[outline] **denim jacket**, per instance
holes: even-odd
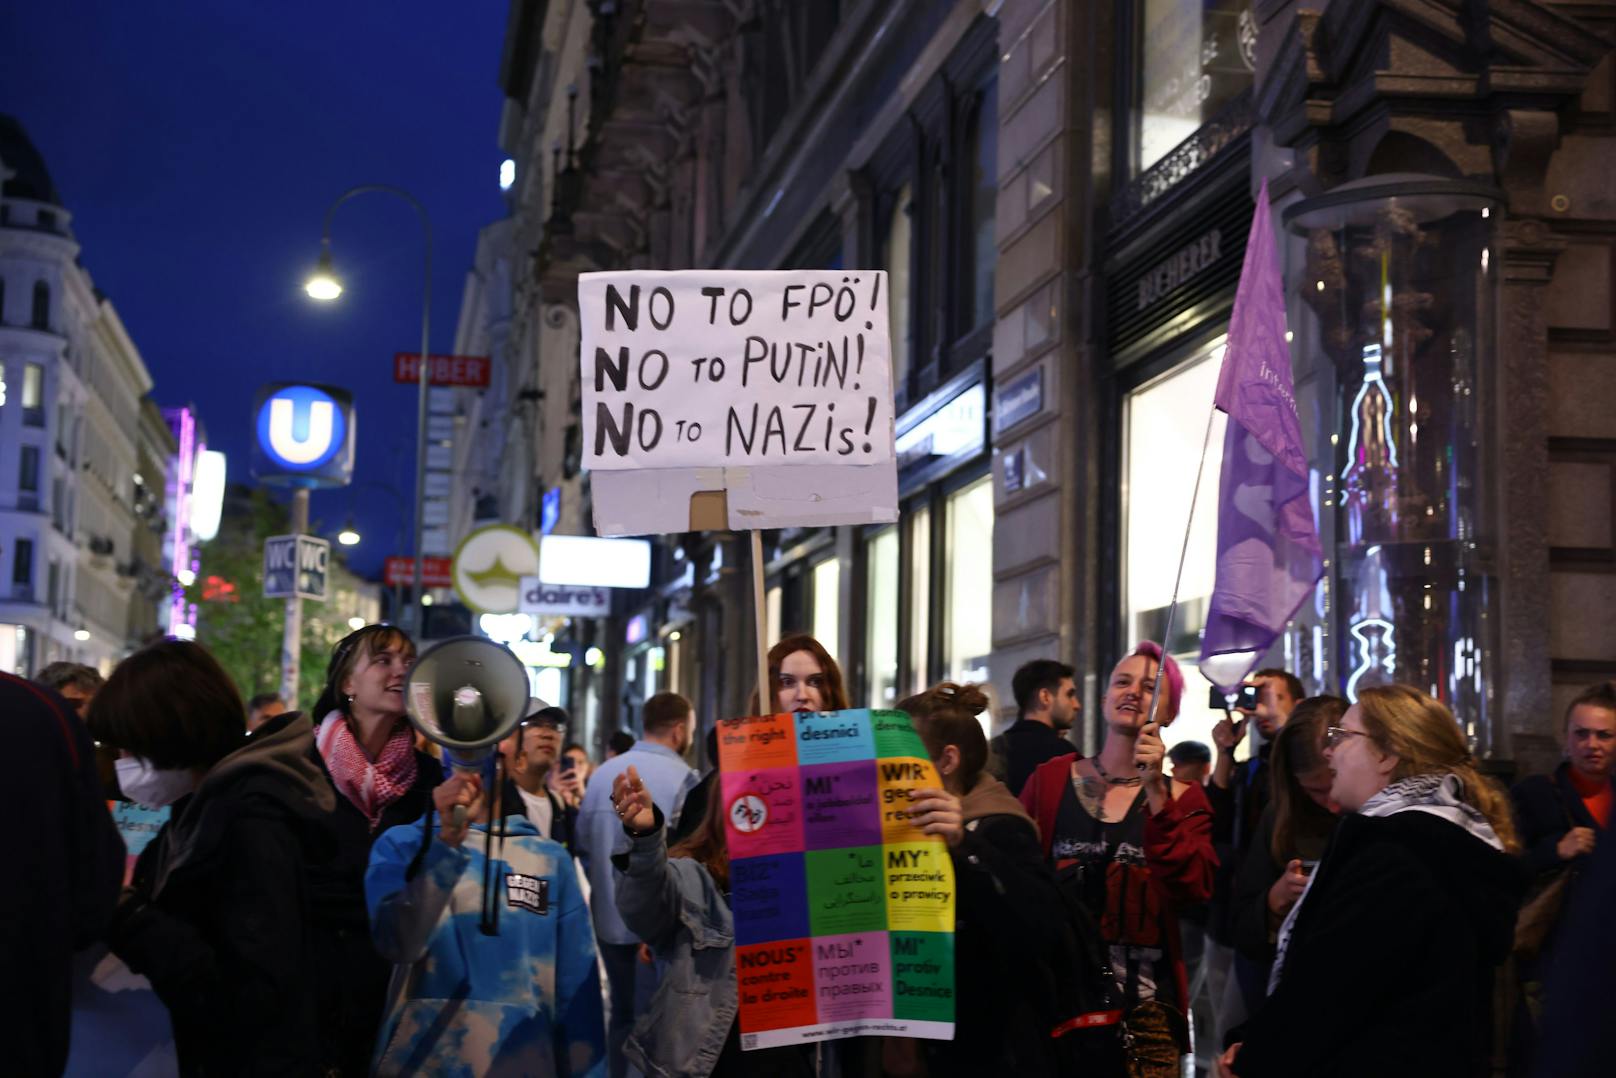
[[[648,1012],[640,1018],[625,1044],[625,1055],[650,1078],[706,1077],[717,1062],[738,1011],[733,924],[730,907],[706,868],[688,858],[667,859],[663,813],[658,809],[652,834],[633,837],[616,893],[618,909],[627,927],[648,944],[665,968]]]

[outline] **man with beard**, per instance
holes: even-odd
[[[1012,689],[1019,711],[1018,721],[993,740],[992,748],[1004,766],[1006,784],[1011,792],[1018,795],[1032,773],[1042,762],[1074,751],[1066,737],[1080,710],[1074,683],[1074,668],[1052,659],[1039,659],[1025,664],[1013,674]]]

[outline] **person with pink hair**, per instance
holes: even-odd
[[[1164,746],[1158,731],[1177,716],[1185,682],[1176,662],[1152,641],[1137,645],[1111,672],[1101,707],[1107,730],[1100,753],[1089,759],[1076,752],[1050,759],[1035,771],[1019,797],[1037,822],[1046,853],[1061,885],[1090,912],[1108,949],[1122,1020],[1129,1030],[1129,1078],[1179,1075],[1180,1056],[1188,1050],[1188,990],[1178,929],[1179,910],[1210,899],[1217,862],[1212,842],[1212,813],[1201,786],[1176,782],[1163,774]],[[1161,698],[1150,722],[1159,673]]]

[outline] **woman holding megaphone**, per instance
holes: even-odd
[[[403,689],[417,650],[408,636],[395,626],[375,624],[354,631],[338,643],[329,661],[325,687],[310,716],[317,725],[314,750],[338,797],[331,819],[338,849],[332,861],[311,870],[311,889],[319,959],[319,1009],[323,1062],[329,1074],[367,1075],[383,1012],[391,967],[373,947],[363,882],[374,842],[387,828],[419,821],[433,802],[433,791],[444,779],[438,760],[416,749],[414,730],[407,719]]]

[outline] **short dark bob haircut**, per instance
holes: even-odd
[[[92,700],[86,722],[94,739],[142,758],[161,769],[208,769],[245,743],[245,711],[240,694],[225,671],[204,647],[189,641],[167,640],[150,645],[122,661]]]

